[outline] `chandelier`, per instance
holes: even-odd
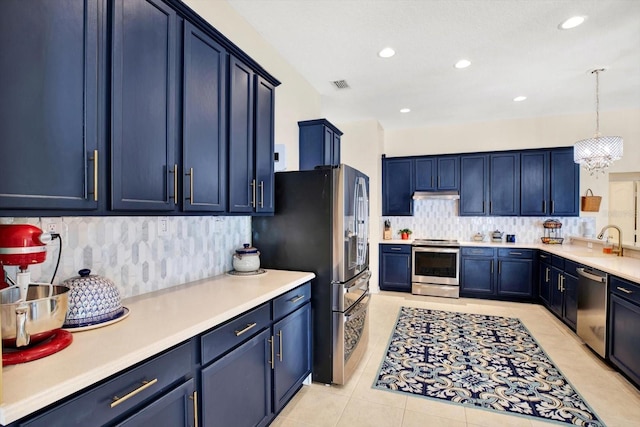
[[[605,71],[605,68],[592,70],[591,73],[596,75],[596,130],[595,134],[592,138],[580,140],[574,144],[574,162],[579,164],[593,175],[596,173],[604,173],[607,168],[616,160],[621,159],[623,154],[623,139],[619,136],[601,136],[599,129],[599,73]]]

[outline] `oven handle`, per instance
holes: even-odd
[[[460,248],[452,248],[430,247],[418,246],[414,246],[412,247],[414,252],[421,252],[442,253],[458,253],[460,252]]]
[[[351,318],[359,314],[368,309],[370,301],[371,296],[369,292],[366,292],[347,310],[344,313],[344,323],[348,322]],[[366,303],[362,301],[366,299]]]

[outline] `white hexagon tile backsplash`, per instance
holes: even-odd
[[[111,279],[118,287],[123,298],[142,294],[225,273],[232,269],[232,256],[235,250],[251,240],[251,217],[178,216],[161,218],[167,221],[168,231],[166,235],[159,235],[159,217],[64,217],[55,219],[61,222],[62,255],[54,283],[59,283],[68,278],[77,276],[80,269],[89,268],[91,272]],[[33,281],[49,282],[54,271],[58,255],[58,240],[48,243],[46,263],[30,266]],[[42,228],[40,218],[14,218],[13,223],[29,223]],[[16,270],[7,269],[13,276]]]

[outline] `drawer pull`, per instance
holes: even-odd
[[[634,292],[632,291],[631,291],[625,288],[621,287],[617,287],[618,290],[623,292],[627,294],[631,294]]]
[[[295,303],[303,299],[304,299],[304,295],[298,295],[288,300],[289,302],[294,303]]]
[[[510,252],[510,255],[522,255],[522,252]]]
[[[401,251],[402,249],[403,248],[394,247],[389,248],[394,251]]]
[[[273,336],[269,338],[268,341],[270,345],[270,351],[271,355],[270,359],[268,363],[269,363],[272,370],[274,369],[274,364],[275,360],[274,355],[274,341]]]
[[[282,362],[283,360],[283,333],[281,329],[277,334],[279,338],[279,355],[278,353],[279,361]]]
[[[121,397],[117,396],[114,396],[110,405],[111,408],[113,408],[124,402],[134,396],[148,388],[158,382],[157,378],[150,381],[143,381],[141,385],[137,388],[132,391]]]
[[[198,427],[198,408],[197,395],[197,391],[194,391],[192,395],[188,397],[193,400],[194,416],[194,427]]]
[[[546,255],[540,254],[540,258],[546,259],[549,257]]]
[[[239,330],[235,330],[234,332],[236,336],[239,336],[245,333],[256,326],[257,326],[257,323],[255,322],[253,323],[247,324],[244,329]]]

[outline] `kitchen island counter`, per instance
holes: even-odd
[[[73,342],[69,347],[57,353],[39,360],[3,368],[3,401],[0,407],[0,424],[8,424],[70,395],[231,319],[314,278],[314,273],[274,270],[267,270],[266,274],[245,277],[222,275],[123,300],[123,305],[130,310],[130,315],[122,321],[100,328],[73,333]]]

